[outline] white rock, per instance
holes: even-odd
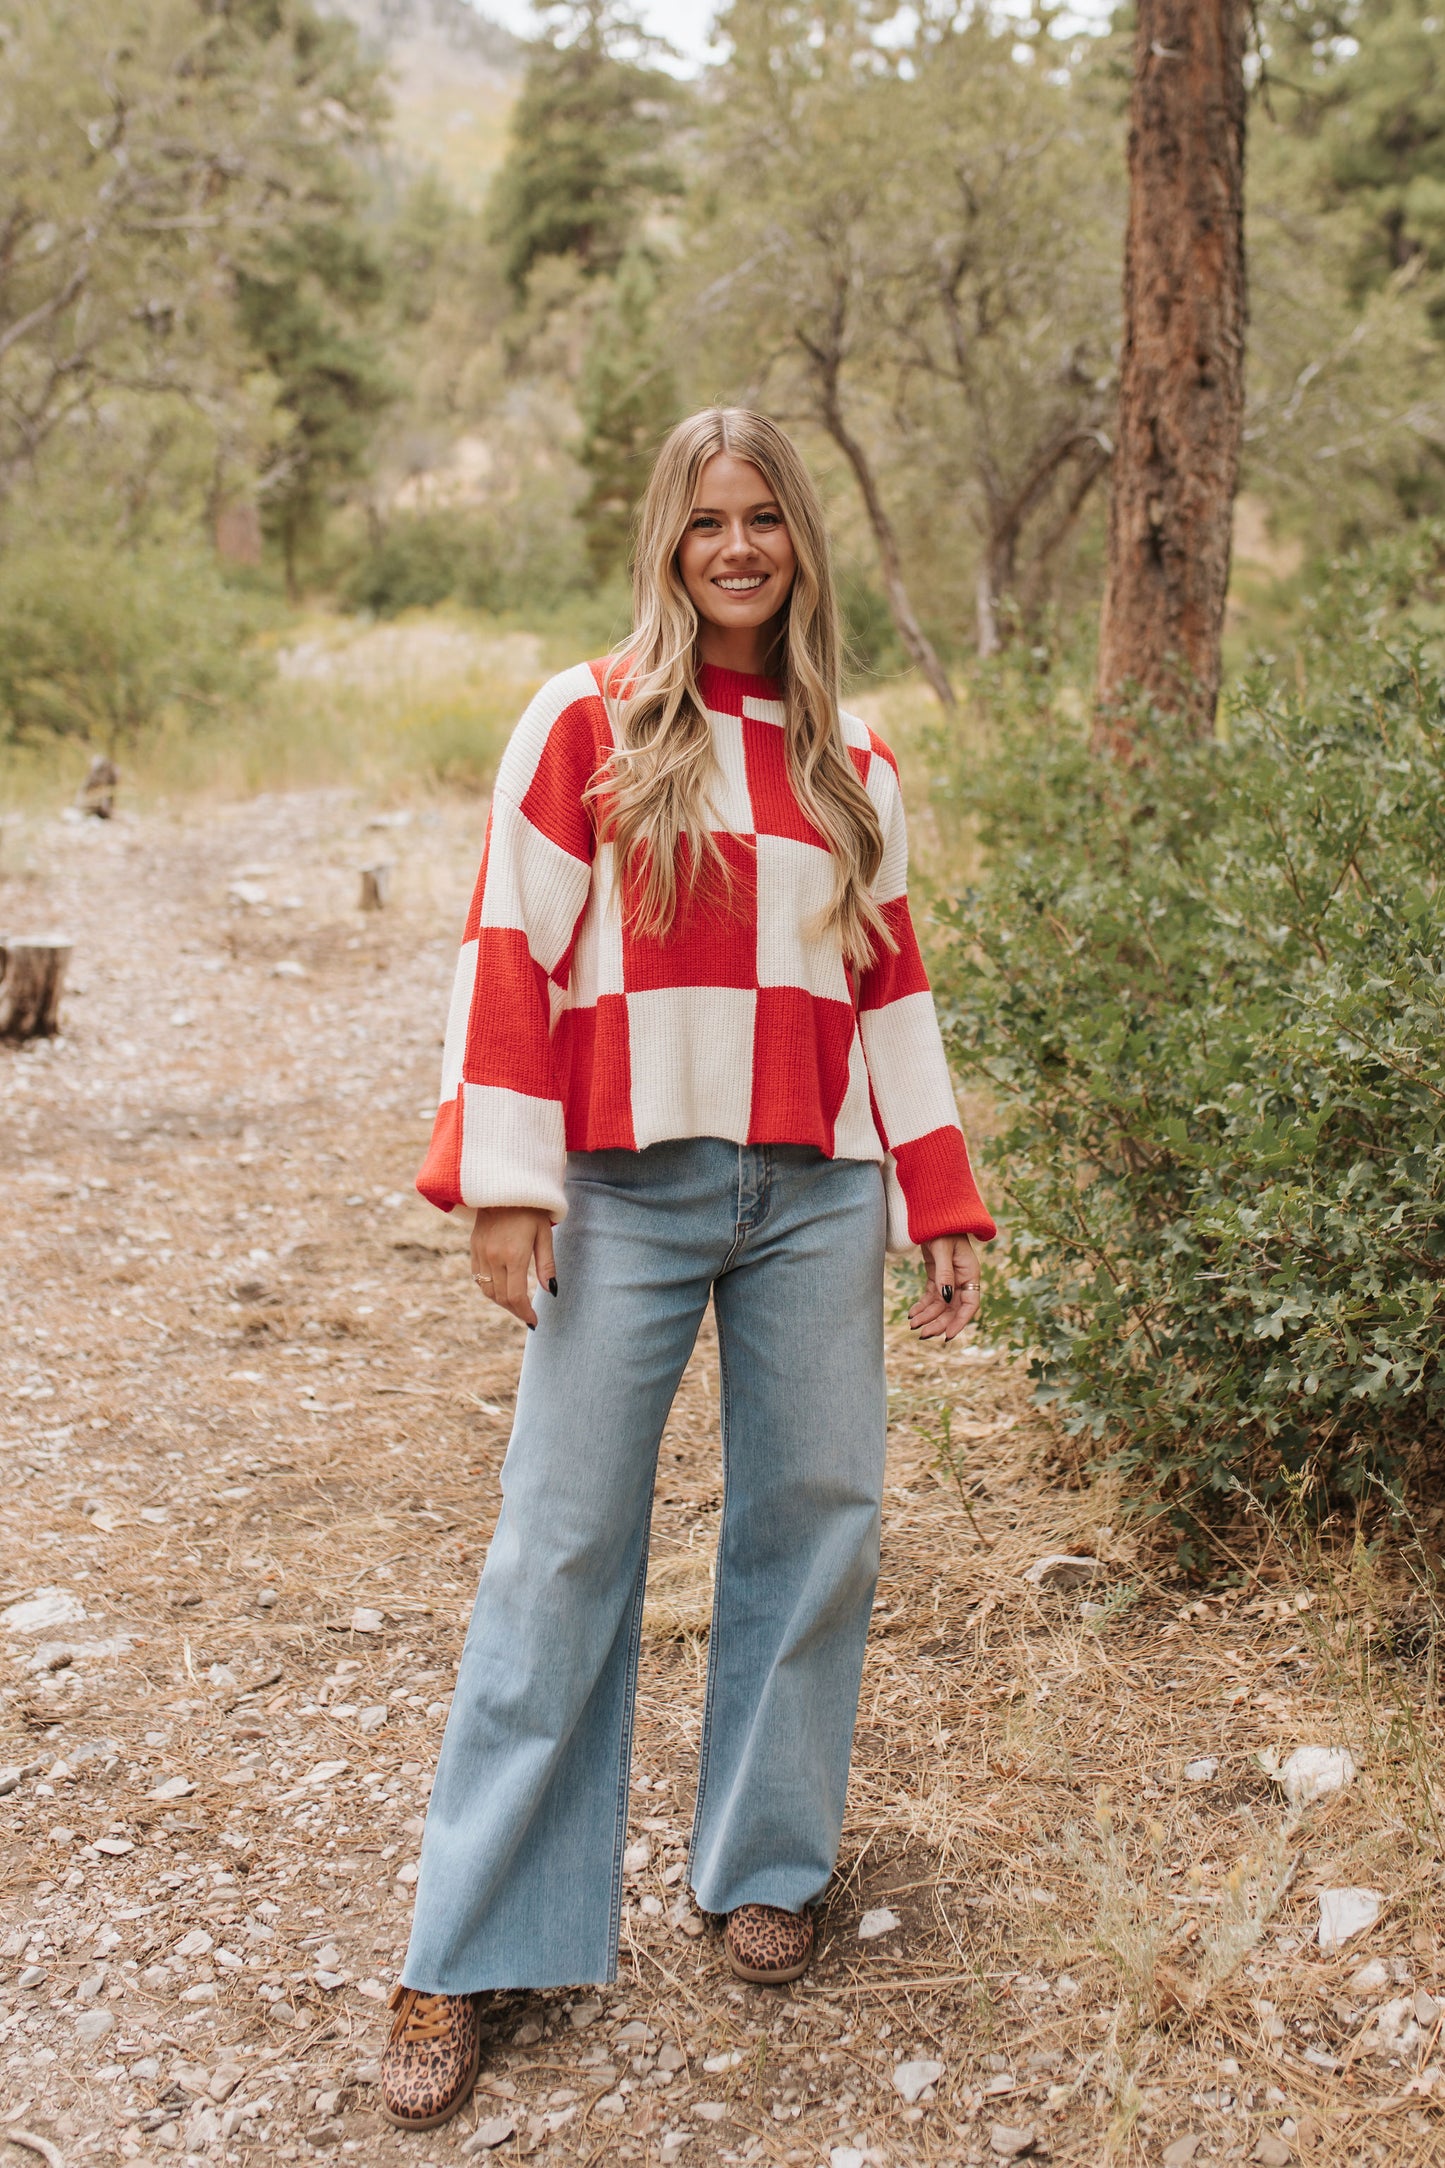
[[[1358,1774],[1356,1762],[1348,1749],[1341,1747],[1307,1747],[1296,1748],[1282,1763],[1273,1749],[1261,1753],[1258,1758],[1261,1767],[1282,1788],[1289,1805],[1303,1807],[1345,1788]]]
[[[117,1857],[125,1855],[134,1849],[134,1841],[121,1837],[107,1836],[98,1838],[94,1841],[94,1849],[104,1856]]]
[[[990,2126],[989,2139],[991,2151],[999,2158],[1009,2160],[1021,2158],[1033,2149],[1036,2141],[1036,2133],[1032,2126],[1016,2127],[995,2123]]]
[[[944,2076],[945,2064],[935,2060],[919,2060],[900,2063],[892,2072],[892,2083],[906,2104],[913,2105],[927,2088],[936,2084]]]
[[[37,1633],[84,1620],[87,1614],[79,1599],[69,1591],[52,1587],[37,1588],[33,1598],[11,1603],[0,1615],[0,1623],[13,1632],[23,1634]]]
[[[1423,2038],[1422,2029],[1415,2016],[1413,1995],[1402,1995],[1384,2004],[1376,2013],[1362,2043],[1366,2050],[1373,2053],[1398,2056],[1410,2053]]]
[[[1171,2142],[1165,2149],[1161,2157],[1165,2168],[1187,2168],[1187,2164],[1193,2161],[1203,2141],[1200,2134],[1189,2132]]]
[[[1381,1893],[1366,1888],[1345,1888],[1321,1892],[1318,1899],[1320,1915],[1317,1940],[1322,1949],[1337,1949],[1358,1934],[1372,1928],[1379,1916],[1383,1901]]]
[[[1357,1969],[1349,1978],[1347,1985],[1352,1994],[1363,1996],[1379,1992],[1391,1982],[1391,1972],[1385,1961],[1378,1958],[1367,1961]]]
[[[114,2027],[116,2020],[111,2012],[101,2009],[86,2009],[76,2021],[75,2030],[77,2037],[86,2042],[95,2042],[105,2037]]]
[[[514,2135],[517,2126],[513,2118],[505,2116],[496,2116],[480,2124],[459,2150],[464,2157],[501,2146]]]
[[[193,2003],[213,2001],[217,2000],[217,1988],[214,1982],[201,1982],[183,1991],[180,2000]]]
[[[831,2149],[829,2156],[829,2168],[865,2168],[866,2155],[855,2147],[837,2146]]]
[[[354,1609],[350,1623],[350,1628],[353,1633],[365,1635],[378,1635],[384,1631],[384,1616],[380,1610],[364,1606]]]
[[[267,902],[267,890],[256,882],[236,878],[230,883],[228,893],[230,900],[247,907],[257,907]]]
[[[693,2109],[693,2114],[707,2121],[716,2122],[723,2120],[727,2113],[726,2104],[718,2102],[698,2102]]]
[[[575,2005],[569,2014],[571,2026],[576,2030],[581,2031],[591,2026],[602,2015],[602,2005],[599,2000],[590,1999]]]
[[[335,1944],[328,1942],[315,1952],[315,1964],[321,1969],[334,1972],[340,1969],[342,1960]]]
[[[175,1955],[187,1959],[196,1958],[209,1954],[213,1947],[213,1937],[205,1930],[198,1927],[189,1931],[175,1946]]]
[[[320,1786],[330,1783],[348,1769],[350,1763],[344,1759],[329,1761],[325,1761],[314,1765],[301,1781],[308,1786]]]
[[[1209,1756],[1191,1761],[1185,1765],[1183,1773],[1187,1781],[1199,1783],[1212,1781],[1218,1772],[1219,1764],[1215,1757]]]
[[[386,1724],[389,1712],[385,1704],[369,1705],[361,1710],[358,1721],[358,1727],[363,1735],[368,1736],[375,1734]]]
[[[272,966],[271,973],[272,977],[298,979],[305,978],[308,974],[305,965],[294,959],[282,959]]]
[[[743,2059],[740,2049],[718,2053],[706,2058],[703,2065],[704,2071],[710,2074],[720,2074],[740,2065]]]
[[[413,1886],[419,1878],[419,1864],[413,1861],[404,1863],[396,1871],[394,1880],[405,1886]]]
[[[651,1860],[651,1845],[648,1837],[644,1836],[626,1847],[623,1858],[623,1868],[626,1875],[635,1876],[645,1871]]]
[[[1098,1561],[1090,1556],[1067,1554],[1048,1554],[1034,1562],[1023,1574],[1024,1579],[1036,1587],[1060,1590],[1076,1589],[1092,1582],[1100,1570]]]
[[[862,1915],[857,1928],[857,1939],[866,1941],[879,1938],[899,1928],[901,1923],[897,1915],[885,1906],[868,1910]]]
[[[669,2163],[676,2159],[691,2141],[691,2134],[684,2131],[673,2130],[664,2133],[661,2142],[661,2157],[664,2163]]]
[[[196,1787],[192,1781],[179,1774],[163,1781],[150,1792],[150,1798],[162,1801],[175,1801],[187,1797],[195,1791]]]

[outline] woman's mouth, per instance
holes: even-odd
[[[765,584],[770,575],[762,573],[756,575],[720,577],[714,579],[713,583],[725,592],[740,594],[747,594],[755,592]]]

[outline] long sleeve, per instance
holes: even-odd
[[[876,1124],[891,1165],[889,1184],[889,1247],[900,1248],[946,1235],[967,1234],[986,1243],[998,1232],[978,1193],[961,1128],[937,1018],[908,903],[906,820],[893,757],[875,736],[866,781],[883,826],[886,851],[873,891],[898,948],[891,953],[879,943],[874,961],[859,978],[859,1020]]]
[[[584,793],[598,763],[598,730],[607,728],[595,678],[585,667],[552,679],[532,701],[504,754],[495,786],[482,858],[458,959],[445,1037],[439,1106],[417,1189],[438,1207],[526,1206],[564,1217],[565,1122],[551,1031],[565,997],[572,954],[591,888],[595,838]]]

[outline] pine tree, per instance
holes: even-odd
[[[547,256],[571,256],[588,275],[614,271],[653,203],[680,194],[681,181],[669,155],[669,141],[686,94],[682,86],[644,57],[655,46],[627,11],[610,0],[577,0],[543,10],[554,33],[534,44],[512,120],[510,146],[490,192],[491,232],[503,249],[505,274],[516,296],[524,296],[533,266]]]
[[[588,552],[594,573],[600,581],[626,565],[632,510],[642,493],[658,443],[678,414],[677,385],[659,331],[657,317],[658,267],[644,249],[636,248],[623,258],[607,302],[596,319],[578,394],[584,433],[579,457],[591,480],[581,511]]]

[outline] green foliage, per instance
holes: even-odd
[[[318,533],[330,491],[366,469],[376,420],[395,392],[376,343],[363,328],[382,295],[380,267],[366,241],[344,223],[333,221],[296,227],[272,246],[263,269],[238,274],[236,307],[241,330],[275,381],[277,410],[285,425],[264,484],[266,522],[281,544],[289,590],[295,592],[299,548]]]
[[[499,604],[500,584],[493,536],[484,523],[462,512],[441,511],[399,516],[389,523],[373,546],[352,567],[342,582],[340,596],[346,608],[385,617],[455,599],[476,608],[491,609]]]
[[[589,583],[570,502],[558,502],[541,486],[532,489],[526,506],[499,509],[458,506],[395,514],[341,572],[337,590],[344,607],[385,617],[453,601],[485,612],[525,612],[536,618],[560,607]]]
[[[685,96],[681,85],[644,60],[649,43],[630,13],[606,0],[576,0],[576,4],[546,8],[551,34],[535,43],[513,116],[508,154],[492,186],[490,230],[503,248],[506,276],[520,298],[538,261],[549,256],[573,257],[590,275],[615,270],[651,205],[679,192],[680,182],[667,147]]]
[[[50,737],[72,737],[109,752],[133,745],[146,731],[170,719],[194,723],[234,718],[263,674],[251,643],[258,628],[257,605],[221,580],[210,558],[193,550],[120,548],[32,537],[0,557],[0,744],[33,746]]]
[[[994,868],[981,889],[944,910],[956,938],[938,982],[958,1060],[995,1090],[1000,1124],[989,1149],[1012,1241],[991,1315],[1031,1356],[1040,1394],[1146,1486],[1155,1511],[1203,1512],[1245,1478],[1265,1492],[1311,1480],[1350,1491],[1445,1440],[1445,688],[1421,646],[1349,633],[1396,612],[1402,566],[1355,561],[1336,570],[1297,673],[1260,671],[1233,705],[1227,739],[1200,747],[1148,723],[1136,765],[1105,759],[1046,717],[1016,725],[1002,754],[965,779]],[[1415,539],[1412,587],[1438,600],[1445,583],[1445,531]]]
[[[658,270],[652,258],[639,248],[623,258],[605,306],[595,321],[579,386],[578,403],[584,429],[579,459],[591,482],[580,512],[594,576],[601,580],[627,566],[632,516],[662,437],[679,415],[677,385],[658,327]]]
[[[155,415],[203,416],[212,431],[214,475],[254,466],[271,396],[233,322],[233,279],[260,270],[288,235],[328,225],[357,199],[356,155],[373,143],[385,109],[348,24],[323,20],[300,0],[252,0],[221,7],[206,0],[13,0],[0,31],[0,500],[43,475],[43,461],[89,432],[105,473],[125,476],[127,448],[145,470]]]

